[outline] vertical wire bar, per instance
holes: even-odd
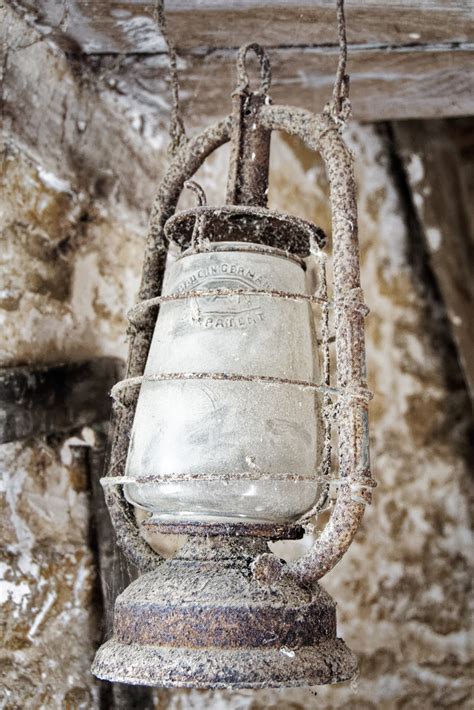
[[[329,497],[332,447],[332,414],[333,408],[331,396],[326,393],[320,398],[321,410],[317,425],[322,424],[323,433],[321,446],[318,446],[318,452],[321,457],[317,470],[317,479],[328,478],[323,482],[321,492],[314,506],[302,517],[301,522],[307,521],[321,512],[326,505]],[[321,385],[330,385],[330,376],[329,319],[329,311],[327,281],[326,263],[327,255],[318,250],[314,255],[317,260],[318,278],[318,286],[313,295],[324,300],[320,304],[320,317],[319,321],[320,331],[320,337],[319,341],[322,355],[321,361],[322,367]]]
[[[322,376],[322,384],[330,387],[331,379],[331,371],[329,336],[329,306],[327,302],[328,296],[327,281],[326,258],[326,254],[321,254],[319,258],[320,260],[320,286],[317,295],[325,299],[325,302],[321,304],[321,339],[323,369]],[[331,461],[332,445],[331,441],[332,403],[331,397],[327,393],[323,395],[323,425],[324,427],[323,456],[321,464],[321,474],[329,477],[331,466]]]
[[[327,258],[324,253],[319,253],[319,271],[320,285],[317,292],[318,296],[324,298],[325,302],[321,304],[321,324],[322,372],[322,384],[330,386],[331,380],[331,365],[329,339],[330,335],[329,330],[329,312],[326,262]],[[322,477],[327,478],[327,482],[324,483],[323,488],[318,505],[318,511],[320,511],[327,505],[330,489],[330,483],[332,448],[332,417],[333,405],[331,397],[326,393],[322,396],[323,445],[322,458],[319,472]]]

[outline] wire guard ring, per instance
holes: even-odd
[[[315,115],[305,110],[264,104],[260,109],[257,120],[269,131],[279,130],[300,137],[309,149],[320,153],[324,161],[331,189],[333,236],[335,326],[338,386],[349,392],[339,400],[336,414],[339,454],[338,463],[340,482],[337,498],[328,521],[310,551],[289,565],[289,571],[303,584],[315,582],[336,564],[348,548],[362,520],[366,493],[372,489],[367,446],[367,401],[357,395],[365,387],[364,366],[363,319],[365,309],[361,303],[357,233],[357,216],[352,156],[341,138],[337,122],[328,114]],[[184,182],[191,177],[209,154],[230,139],[232,117],[228,117],[189,142],[165,176],[152,209],[149,233],[149,249],[146,253],[144,272],[145,283],[140,292],[140,300],[147,302],[145,308],[160,303],[155,300],[164,270],[166,246],[164,225],[173,213]],[[139,534],[133,514],[123,495],[121,486],[107,485],[105,489],[107,504],[111,513],[119,542],[129,558],[142,569],[153,569],[161,558],[148,547]],[[126,405],[117,409],[118,433],[108,474],[122,475],[124,467],[136,396],[131,392]],[[130,331],[132,343],[140,348],[129,366],[127,379],[142,375],[151,334],[149,319],[145,318],[138,328]],[[329,443],[324,471],[329,470],[331,446],[329,437],[325,437]],[[323,313],[327,314],[329,304],[322,302]],[[327,293],[316,295],[327,301]],[[130,387],[130,381],[122,387]],[[331,394],[322,394],[329,399]]]

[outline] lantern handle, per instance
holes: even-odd
[[[353,392],[366,387],[364,328],[364,312],[362,308],[344,308],[342,304],[353,301],[355,306],[363,301],[360,287],[356,192],[352,155],[342,139],[337,121],[327,111],[317,116],[305,110],[291,107],[266,105],[261,107],[259,114],[260,123],[265,129],[282,131],[299,137],[310,150],[319,152],[324,162],[329,182],[332,212],[334,292],[334,302],[341,304],[335,312],[337,381],[338,388]],[[367,400],[353,397],[343,397],[338,401],[337,416],[339,460],[339,486],[337,499],[329,521],[309,552],[290,565],[290,571],[304,584],[316,581],[333,568],[346,552],[362,521],[366,503],[370,502],[372,481],[369,461]]]

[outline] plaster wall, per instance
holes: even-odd
[[[316,690],[240,692],[157,691],[156,705],[165,710],[321,709],[398,710],[471,707],[472,629],[469,613],[472,539],[469,512],[472,473],[471,414],[465,387],[450,340],[440,325],[443,307],[418,264],[424,257],[416,236],[408,231],[404,205],[391,166],[391,145],[384,130],[352,123],[345,135],[355,155],[359,195],[362,283],[371,314],[367,321],[367,350],[370,386],[375,395],[370,409],[372,457],[378,486],[357,538],[344,559],[322,582],[338,602],[339,632],[360,658],[360,678],[351,684]],[[0,291],[1,365],[74,360],[101,354],[126,356],[124,312],[134,303],[144,246],[147,202],[133,203],[122,192],[89,190],[68,165],[67,172],[12,130],[4,135],[0,202],[3,282]],[[83,453],[93,443],[93,432],[87,428],[65,437],[47,437],[0,446],[1,468],[2,546],[0,566],[2,708],[100,708],[99,686],[87,672],[103,627],[90,526],[90,488]],[[330,233],[327,185],[320,162],[298,144],[276,135],[272,145],[271,206],[315,221]],[[198,177],[212,204],[223,200],[227,157],[224,149],[211,158]],[[163,170],[165,134],[155,132],[149,143],[157,153],[156,180]],[[311,542],[287,544],[283,554],[294,557]],[[130,124],[131,140],[140,140],[136,123]],[[146,132],[141,131],[142,151],[147,152]],[[55,56],[55,71],[67,70]],[[127,188],[140,194],[141,183]],[[419,160],[413,169],[424,171]]]

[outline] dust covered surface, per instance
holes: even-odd
[[[390,146],[385,135],[368,126],[351,125],[344,134],[356,156],[363,290],[371,312],[366,324],[369,385],[375,396],[370,406],[373,470],[379,484],[358,535],[343,561],[322,582],[338,603],[339,633],[359,657],[360,677],[356,683],[313,690],[207,691],[155,691],[159,709],[230,710],[296,709],[407,710],[422,708],[470,709],[471,627],[469,613],[472,538],[468,504],[471,488],[472,451],[468,445],[473,419],[456,358],[442,326],[441,307],[419,262],[423,260],[415,234],[409,231],[397,177],[391,173]],[[113,190],[114,180],[86,181],[76,158],[62,166],[58,158],[74,142],[67,132],[61,144],[61,124],[73,115],[92,86],[87,79],[68,111],[57,105],[58,133],[50,153],[43,134],[34,142],[21,121],[10,122],[3,147],[1,214],[3,275],[0,296],[3,365],[72,360],[99,355],[126,356],[125,312],[136,299],[144,246],[146,205],[153,190],[149,175],[152,152],[158,181],[164,162],[164,136],[126,115],[120,117],[120,134],[125,139],[115,153],[130,184]],[[83,448],[93,443],[90,433],[79,431],[63,438],[33,439],[1,447],[2,552],[0,558],[1,660],[6,708],[100,708],[99,690],[88,669],[103,628],[90,532],[90,498]],[[315,222],[331,235],[327,184],[320,161],[294,141],[275,136],[272,143],[270,206]],[[29,35],[24,34],[25,49],[9,53],[5,71],[20,73],[25,57],[44,63],[48,83],[83,81],[45,40],[27,47]],[[210,205],[222,204],[227,162],[226,150],[221,150],[198,172]],[[96,147],[104,119],[115,120],[106,99],[97,94],[97,111],[90,111],[76,134],[78,149],[91,152],[84,137],[93,135]],[[285,555],[291,559],[310,545],[308,539],[285,543]],[[104,135],[103,142],[109,161],[114,159]],[[117,142],[116,124],[108,135]],[[139,167],[131,169],[133,151]]]

